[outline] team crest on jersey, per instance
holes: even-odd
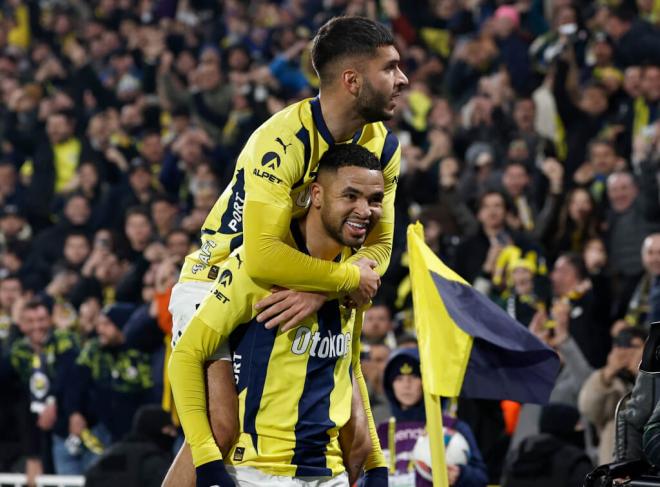
[[[208,278],[211,280],[215,280],[217,278],[219,269],[217,265],[213,265],[209,270],[208,274]]]
[[[236,461],[242,461],[244,456],[245,448],[241,447],[236,447],[235,452],[234,450],[233,460]]]

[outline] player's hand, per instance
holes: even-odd
[[[265,322],[266,329],[271,329],[281,324],[281,330],[285,332],[295,327],[306,318],[318,311],[325,302],[327,298],[325,294],[308,292],[300,292],[276,287],[272,289],[272,294],[261,300],[256,304],[255,308],[261,312],[257,316],[258,322]]]
[[[376,295],[381,283],[380,276],[375,271],[377,264],[376,262],[370,259],[363,258],[354,263],[360,268],[360,281],[358,289],[351,293],[350,294],[351,298],[359,305],[366,304]]]
[[[226,470],[224,463],[220,460],[216,460],[202,465],[196,468],[196,487],[211,487],[215,486],[220,487],[233,487],[236,485]]]

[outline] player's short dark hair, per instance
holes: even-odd
[[[350,143],[352,144],[337,144],[330,147],[323,155],[319,161],[319,173],[324,172],[335,172],[342,167],[359,167],[368,169],[381,171],[382,169],[379,159],[371,152],[367,149],[359,145]]]
[[[321,27],[313,40],[311,55],[313,65],[322,83],[326,74],[326,67],[337,60],[350,56],[374,56],[378,47],[394,45],[394,38],[389,30],[382,24],[364,17],[354,16],[333,17]]]

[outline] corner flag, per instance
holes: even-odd
[[[558,355],[488,298],[476,290],[440,260],[424,242],[422,225],[418,223],[408,227],[408,244],[415,324],[418,335],[423,381],[430,394],[445,397],[460,396],[488,399],[508,399],[524,403],[547,403],[559,369]]]
[[[440,260],[425,243],[422,224],[417,223],[408,227],[407,236],[413,299],[414,320],[418,338],[425,407],[427,418],[427,430],[431,438],[443,439],[443,432],[440,397],[455,397],[462,395],[466,397],[490,399],[508,399],[520,402],[541,403],[547,402],[559,369],[559,360],[556,353],[546,346],[524,327],[486,297],[474,289],[463,279]],[[433,487],[449,487],[443,441],[431,441]]]

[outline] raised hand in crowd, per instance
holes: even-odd
[[[550,192],[553,194],[560,194],[563,189],[563,185],[564,169],[561,163],[555,158],[546,158],[541,165],[541,170],[550,183]]]

